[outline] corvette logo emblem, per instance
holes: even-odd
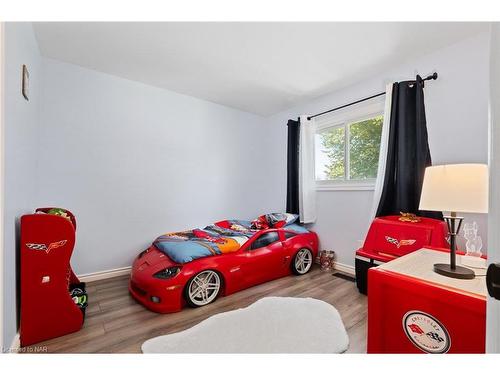
[[[403,329],[408,339],[419,349],[427,353],[432,353],[436,354],[445,353],[450,349],[451,343],[449,334],[444,325],[431,315],[420,311],[408,311],[403,318]]]
[[[48,254],[51,250],[64,246],[67,242],[67,240],[62,240],[60,241],[54,242],[47,245],[45,244],[31,243],[27,243],[26,246],[31,250],[37,250],[44,251]]]
[[[386,241],[394,245],[396,245],[397,248],[399,248],[402,246],[407,246],[412,245],[417,241],[413,239],[405,240],[398,240],[394,238],[387,236],[385,236]]]

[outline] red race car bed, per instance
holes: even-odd
[[[318,252],[318,238],[316,234],[295,223],[297,216],[289,214],[266,214],[253,221],[227,220],[218,222],[201,229],[166,234],[157,238],[150,247],[139,254],[133,264],[129,290],[134,298],[152,311],[166,313],[180,311],[185,304],[194,307],[204,306],[212,302],[220,295],[227,295],[264,282],[291,274],[302,275],[309,271]]]

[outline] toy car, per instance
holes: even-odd
[[[158,239],[147,249],[140,253],[133,263],[129,289],[132,296],[150,310],[161,313],[179,312],[186,304],[192,307],[199,307],[212,303],[219,295],[228,295],[255,285],[291,274],[300,275],[306,274],[310,270],[318,251],[318,239],[317,234],[295,224],[289,227],[258,229],[246,234],[247,238],[236,250],[203,256],[183,263],[172,260],[162,249],[162,244]],[[228,238],[211,237],[204,232],[201,245],[208,248]],[[177,237],[194,233],[192,231],[166,235],[171,242],[173,236],[175,241],[168,244],[178,246],[186,244],[191,245],[189,241],[177,241]]]

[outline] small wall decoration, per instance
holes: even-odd
[[[23,97],[27,100],[29,100],[29,72],[26,65],[23,65],[22,72],[22,93]]]

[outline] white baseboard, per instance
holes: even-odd
[[[335,269],[341,272],[348,274],[352,276],[355,276],[355,268],[352,266],[336,262],[335,261],[334,269]]]
[[[127,266],[129,267],[125,267],[114,269],[79,275],[77,275],[80,281],[85,282],[89,282],[101,280],[130,274],[131,270],[131,266]]]
[[[127,266],[129,267],[125,267],[92,273],[77,275],[81,282],[89,282],[107,279],[109,278],[127,275],[131,273],[131,266]],[[336,262],[334,268],[339,271],[353,276],[355,275],[355,268],[352,266]]]

